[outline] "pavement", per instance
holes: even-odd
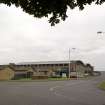
[[[82,80],[77,80],[59,81],[53,81],[35,82],[0,82],[0,105],[105,105],[105,91],[99,89],[97,86],[101,81],[105,80],[105,71],[104,73],[103,71],[101,76],[91,77],[90,79]]]

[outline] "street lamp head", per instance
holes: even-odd
[[[72,48],[74,50],[77,48]]]
[[[105,34],[105,32],[101,31],[98,31],[97,34]]]
[[[98,31],[97,34],[102,34],[103,32],[102,31]]]

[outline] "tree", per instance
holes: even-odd
[[[49,24],[50,22],[52,27],[53,26],[58,23],[61,21],[59,20],[63,20],[63,21],[67,18],[67,14],[66,13],[68,8],[73,9],[76,7],[79,7],[80,10],[83,10],[85,5],[87,4],[91,5],[90,4],[94,2],[96,4],[101,4],[105,2],[105,0],[0,0],[0,3],[7,4],[5,5],[11,6],[13,4],[17,7],[21,7],[23,10],[24,11],[29,14],[34,16],[35,17],[40,18],[44,17],[48,17],[49,19]]]

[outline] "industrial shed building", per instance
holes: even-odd
[[[11,63],[8,65],[1,65],[0,68],[0,80],[8,80],[12,79],[27,78],[31,78],[33,76],[42,76],[55,77],[53,76],[59,77],[57,76],[61,77],[64,76],[64,73],[66,77],[69,77],[69,61],[48,61],[46,62],[25,62],[16,64],[12,63]],[[76,61],[71,61],[70,64],[70,76],[80,77],[84,77],[85,75],[85,73],[90,75],[90,74],[94,73],[93,72],[94,67],[89,64],[85,64],[81,61],[80,60]]]

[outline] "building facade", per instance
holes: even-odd
[[[73,77],[84,77],[86,72],[87,73],[89,74],[90,72],[92,75],[93,69],[93,67],[89,64],[85,64],[81,61],[77,60],[79,61],[71,61],[70,64],[70,70],[69,67],[69,61],[55,61],[39,62],[26,62],[15,64],[10,64],[6,66],[4,67],[6,68],[2,68],[2,66],[0,66],[2,69],[0,69],[0,78],[1,76],[0,80],[1,80],[3,79],[3,75],[5,75],[5,79],[11,79],[26,78],[31,78],[33,76],[39,76],[37,75],[41,76],[56,77],[61,77],[66,76],[64,77],[69,77],[69,72],[70,74],[70,76]],[[10,73],[5,73],[8,71]]]
[[[73,76],[84,77],[87,70],[88,72],[87,71],[88,75],[91,71],[91,73],[93,72],[93,68],[90,64],[88,65],[83,63],[82,61],[78,60],[76,61],[71,61],[70,64],[70,72],[69,69],[69,61],[55,61],[39,62],[25,62],[16,64],[17,66],[30,67],[33,69],[34,73],[34,74],[38,75],[36,74],[41,75],[48,75],[50,77],[54,76],[58,76],[63,77],[61,76],[65,74],[67,78],[69,75],[69,71],[70,73],[70,75]]]

